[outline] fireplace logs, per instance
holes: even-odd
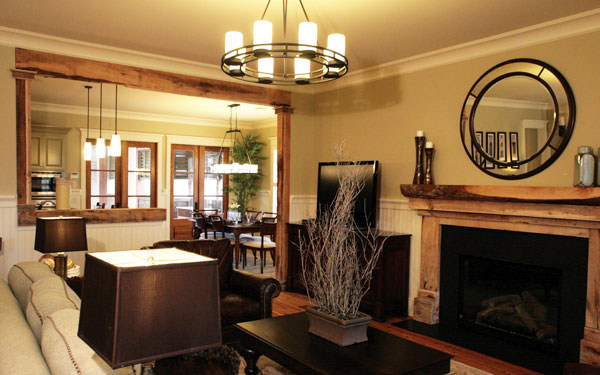
[[[487,327],[510,331],[511,333],[537,339],[550,344],[556,344],[557,338],[557,331],[556,326],[552,325],[547,322],[547,309],[530,291],[523,291],[520,295],[512,294],[499,296],[487,299],[482,302],[482,309],[477,314],[476,323]]]

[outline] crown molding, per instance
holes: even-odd
[[[236,82],[233,78],[229,79],[221,70],[219,66],[194,61],[110,46],[76,40],[0,26],[0,45],[22,48],[63,55],[144,68],[221,80],[225,81]]]
[[[286,90],[295,92],[318,93],[335,90],[345,87],[397,75],[419,71],[525,47],[554,41],[600,30],[600,8],[594,10],[519,29],[466,43],[410,57],[349,73],[342,79],[321,85],[286,88]],[[222,73],[219,66],[165,56],[53,36],[0,26],[0,45],[22,48],[126,65],[239,83],[240,82]]]
[[[553,103],[536,102],[532,101],[519,100],[507,99],[503,98],[485,97],[480,101],[480,106],[497,107],[509,108],[520,109],[525,109],[540,110],[544,111],[554,109]]]
[[[424,70],[459,62],[500,53],[526,47],[550,42],[593,32],[600,31],[600,8],[593,10],[496,35],[411,57],[348,73],[344,78],[332,82],[323,87],[313,86],[309,88],[311,93],[321,93],[340,89],[346,87],[390,77]]]
[[[172,123],[224,128],[229,128],[229,121],[206,119],[192,117],[160,114],[136,112],[119,110],[118,113],[119,118],[147,121]],[[50,112],[86,116],[87,112],[87,107],[74,106],[40,102],[31,102],[31,111]],[[262,122],[257,122],[255,127],[251,122],[238,122],[238,127],[246,130],[264,127]],[[94,117],[100,117],[99,109],[95,108],[90,108],[90,115]],[[103,115],[103,118],[115,118],[110,115]]]

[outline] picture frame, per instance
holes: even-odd
[[[510,152],[511,162],[519,161],[519,147],[518,132],[511,132],[509,133],[510,141]],[[519,169],[519,165],[513,165],[512,168],[517,169]]]
[[[506,162],[507,160],[507,145],[506,141],[507,133],[505,132],[497,132],[497,157],[496,159],[501,162]],[[506,168],[508,167],[504,166],[498,165],[498,168]]]
[[[486,132],[485,136],[486,142],[486,154],[491,157],[494,158],[496,153],[495,151],[496,147],[496,133],[494,132]],[[485,162],[485,168],[488,169],[494,169],[496,164],[491,161],[486,159]]]
[[[475,146],[475,142],[476,142],[477,143],[483,148],[483,132],[479,131],[474,133],[477,135],[475,140],[476,141],[471,143],[473,159],[476,165],[481,166],[482,166],[484,159]]]

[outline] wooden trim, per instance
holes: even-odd
[[[468,185],[413,185],[403,184],[399,186],[403,195],[410,198],[415,198],[437,200],[482,201],[509,202],[534,203],[562,204],[569,205],[584,205],[593,206],[600,205],[600,187],[596,188],[568,187],[542,187],[520,186],[490,186]]]
[[[511,216],[529,218],[538,218],[600,222],[600,206],[583,206],[575,205],[526,203],[512,202],[453,200],[411,198],[409,198],[409,208],[421,211],[452,212]]]
[[[249,85],[203,78],[186,75],[92,60],[24,49],[15,48],[15,66],[19,69],[32,71],[42,76],[68,79],[116,84],[133,88],[231,101],[237,101],[270,106],[291,105],[291,92],[261,86]]]
[[[16,113],[17,147],[17,200],[18,204],[26,204],[31,202],[31,81],[33,76],[30,72],[18,71],[13,70],[13,76],[16,80],[15,84],[16,90]]]
[[[596,329],[600,328],[600,292],[598,289],[598,285],[600,285],[600,231],[596,229],[590,231],[588,253],[588,284],[586,302],[586,327]],[[593,338],[596,342],[600,343],[600,334]]]
[[[281,106],[274,109],[277,117],[277,212],[276,257],[276,278],[283,282],[286,278],[288,266],[288,238],[287,223],[289,222],[290,210],[290,163],[291,141],[291,116],[293,113],[293,108],[286,106]]]
[[[126,208],[106,209],[78,210],[35,210],[34,205],[18,205],[17,209],[18,213],[18,226],[34,226],[37,217],[74,216],[78,216],[86,218],[86,224],[117,223],[155,221],[166,221],[166,209],[162,208],[124,209]]]

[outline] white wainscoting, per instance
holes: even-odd
[[[168,239],[168,221],[160,221],[156,222],[126,223],[96,224],[87,224],[88,247],[90,251],[106,251],[134,249],[149,245],[157,241]],[[17,227],[17,200],[15,196],[0,196],[0,237],[2,237],[2,247],[0,251],[0,277],[5,280],[12,265],[24,261],[34,261],[39,259],[41,254],[34,250],[35,226]],[[73,252],[68,255],[83,269],[85,252]]]
[[[18,261],[17,240],[17,200],[15,196],[0,196],[0,237],[2,237],[2,247],[0,250],[0,277],[6,280],[10,267]]]
[[[379,229],[386,231],[411,234],[411,240],[409,298],[409,314],[412,315],[413,307],[413,301],[417,294],[419,284],[420,270],[421,236],[421,218],[416,212],[408,207],[408,200],[400,199],[383,199],[379,200],[378,224]],[[301,196],[298,195],[290,197],[290,222],[298,222],[304,219],[316,217],[316,196]]]

